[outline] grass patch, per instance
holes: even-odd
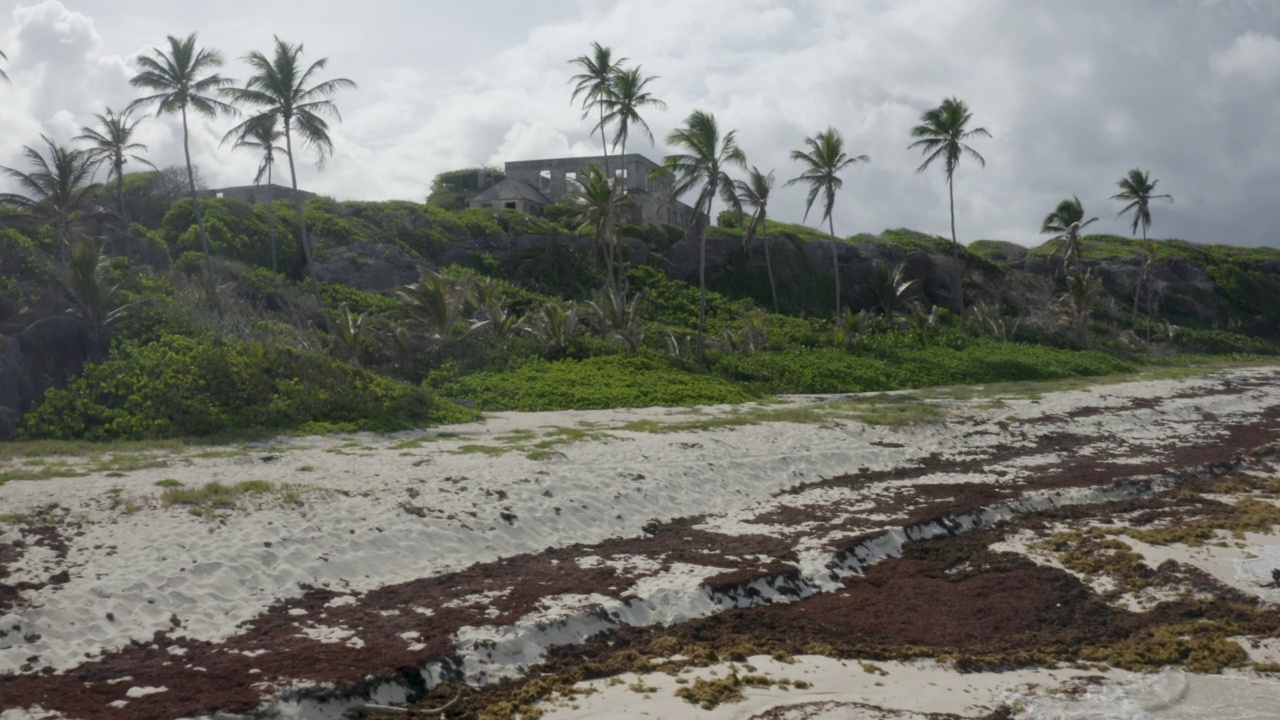
[[[238,499],[247,495],[260,495],[270,492],[274,489],[271,483],[261,480],[249,480],[230,485],[214,482],[208,483],[200,488],[168,487],[161,495],[162,502],[167,505],[178,505],[187,507],[192,514],[205,515],[221,509],[228,509],[234,507]]]
[[[184,450],[187,445],[180,439],[157,439],[155,440],[126,440],[107,442],[94,442],[82,440],[26,440],[0,443],[0,461],[30,457],[55,457],[59,456],[76,457],[99,456],[110,453],[170,452],[175,453]]]
[[[520,410],[524,411],[694,405],[745,402],[758,394],[723,378],[689,371],[656,354],[599,356],[581,360],[548,361],[540,358],[526,359],[501,372],[483,372],[464,376],[433,374],[427,381],[442,395],[473,400],[481,410]]]

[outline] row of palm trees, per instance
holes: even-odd
[[[769,197],[775,183],[775,173],[750,166],[733,130],[722,133],[714,115],[697,109],[665,141],[678,152],[666,156],[658,174],[673,179],[671,198],[697,191],[691,222],[698,223],[700,306],[696,345],[699,358],[703,358],[706,294],[705,264],[707,227],[700,218],[709,217],[712,204],[718,197],[740,216],[749,208],[752,215],[743,240],[746,247],[765,225]],[[656,77],[643,77],[639,66],[626,68],[627,58],[616,58],[612,50],[594,41],[591,52],[568,61],[581,71],[569,79],[574,86],[570,102],[581,102],[583,120],[596,114],[591,134],[600,133],[605,166],[603,176],[612,180],[608,167],[607,128],[614,126],[613,148],[621,144],[623,153],[630,127],[638,125],[653,142],[653,134],[639,112],[646,107],[666,108],[647,88]],[[972,113],[963,101],[948,97],[937,107],[922,113],[920,124],[912,128],[910,149],[920,148],[925,158],[918,171],[922,172],[941,159],[949,191],[953,247],[959,247],[955,229],[953,180],[961,158],[966,154],[985,166],[985,159],[967,142],[977,137],[992,137],[985,128],[970,128]],[[843,185],[841,174],[854,165],[871,161],[868,155],[850,155],[845,149],[843,136],[832,126],[804,140],[804,149],[792,151],[791,158],[804,168],[801,174],[785,183],[808,185],[804,222],[821,197],[821,218],[833,240],[837,240],[833,217],[836,195]],[[594,206],[597,214],[622,203],[597,198],[584,186],[579,186],[576,204]],[[842,312],[842,291],[836,242],[831,243],[835,289],[835,317]],[[618,224],[598,221],[593,224],[603,247],[617,247],[619,238],[601,238],[600,233]],[[766,267],[776,311],[777,307],[776,284],[766,241]],[[733,178],[728,172],[734,167],[748,172],[745,180]],[[619,196],[625,193],[622,182],[611,182]]]
[[[206,281],[214,287],[209,243],[197,192],[189,140],[189,114],[215,118],[221,115],[245,117],[222,138],[237,148],[253,149],[263,156],[254,182],[269,181],[278,154],[288,159],[293,194],[299,217],[299,236],[307,264],[312,261],[312,249],[297,183],[294,146],[295,139],[314,152],[321,164],[333,151],[327,118],[341,118],[333,98],[340,90],[356,88],[355,82],[345,78],[319,80],[315,77],[327,64],[325,57],[306,66],[302,61],[303,45],[285,42],[277,36],[271,57],[254,50],[243,58],[253,72],[242,87],[218,72],[225,60],[219,51],[198,46],[196,33],[183,38],[169,36],[167,49],[156,48],[137,58],[139,70],[129,84],[150,93],[133,101],[123,112],[107,111],[96,116],[99,128],[85,127],[75,140],[89,142],[87,150],[60,146],[43,136],[50,158],[29,147],[24,151],[32,172],[0,167],[26,190],[28,195],[0,194],[0,202],[53,225],[64,260],[72,238],[72,222],[90,213],[86,202],[93,175],[102,164],[108,166],[108,182],[114,177],[121,218],[128,222],[128,212],[123,199],[123,166],[131,160],[155,168],[138,154],[148,149],[131,138],[141,120],[132,118],[134,111],[154,109],[156,116],[175,115],[181,117],[188,184],[205,259]],[[210,298],[218,317],[222,312],[215,292]],[[272,208],[273,264],[276,256],[274,212]]]
[[[713,114],[697,109],[665,141],[678,152],[666,156],[658,174],[673,178],[672,198],[696,191],[691,222],[700,224],[699,233],[699,270],[700,304],[697,343],[699,359],[702,353],[706,298],[706,223],[713,201],[718,198],[740,216],[751,213],[744,236],[744,248],[760,233],[766,220],[769,199],[775,184],[775,173],[750,166],[733,130],[722,132]],[[626,58],[615,58],[611,49],[595,42],[590,53],[568,61],[582,71],[569,80],[575,85],[570,101],[580,101],[584,120],[596,113],[592,134],[600,132],[606,168],[592,187],[579,186],[579,197],[570,201],[593,210],[591,226],[604,247],[617,246],[618,238],[601,238],[618,225],[604,216],[623,207],[621,182],[615,193],[608,192],[608,149],[605,139],[608,126],[614,126],[613,148],[624,147],[630,126],[639,126],[653,142],[653,136],[639,112],[646,107],[666,108],[647,88],[656,77],[642,77],[638,67],[626,68]],[[919,149],[924,158],[916,172],[923,172],[936,163],[942,166],[948,191],[952,247],[959,252],[955,215],[954,174],[965,156],[985,167],[985,158],[970,144],[974,139],[993,137],[985,127],[972,127],[973,114],[964,101],[953,97],[922,113],[919,123],[911,128],[909,149]],[[833,240],[837,240],[833,218],[835,198],[843,186],[842,174],[852,166],[870,161],[869,156],[848,154],[840,131],[832,127],[804,139],[804,148],[793,151],[790,158],[804,167],[802,173],[785,184],[808,186],[803,223],[821,198],[821,218]],[[1146,259],[1135,290],[1134,323],[1142,287],[1156,256],[1145,236],[1151,222],[1150,202],[1173,198],[1153,192],[1157,184],[1142,170],[1134,169],[1118,182],[1120,190],[1113,198],[1127,203],[1117,216],[1133,213],[1133,235],[1141,228]],[[1045,220],[1041,231],[1064,238],[1064,263],[1078,276],[1080,230],[1097,219],[1086,220],[1078,198],[1063,201]],[[831,243],[835,289],[835,317],[840,317],[843,309],[837,245]],[[775,309],[779,305],[767,240],[764,257]],[[736,179],[728,172],[735,167],[746,171],[746,179]]]

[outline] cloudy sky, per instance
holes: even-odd
[[[0,0],[0,45],[12,83],[0,86],[0,165],[20,165],[21,146],[38,144],[40,132],[65,143],[106,107],[121,108],[132,99],[133,58],[175,35],[199,31],[201,44],[223,52],[227,77],[245,78],[244,53],[269,50],[273,34],[305,45],[305,59],[330,58],[325,77],[348,77],[360,86],[337,97],[344,121],[334,129],[335,157],[320,171],[311,160],[299,164],[301,186],[342,199],[423,199],[437,172],[515,159],[598,154],[598,142],[570,102],[568,61],[598,40],[660,78],[651,85],[669,109],[647,113],[659,146],[633,138],[630,148],[661,160],[663,138],[696,108],[714,113],[723,127],[735,129],[750,162],[787,180],[800,172],[788,155],[805,137],[832,125],[843,133],[851,154],[869,154],[873,162],[850,169],[836,207],[836,231],[843,235],[900,226],[948,235],[947,194],[940,167],[918,175],[919,154],[907,149],[909,129],[923,111],[951,95],[965,100],[994,138],[976,141],[987,167],[965,160],[956,174],[957,223],[962,242],[986,237],[1038,245],[1041,219],[1063,198],[1078,194],[1099,231],[1128,234],[1127,223],[1115,219],[1114,182],[1132,167],[1147,169],[1176,203],[1154,207],[1153,236],[1232,244],[1280,245],[1280,0],[557,0],[548,3],[507,0],[220,0],[214,4],[155,0]],[[211,186],[248,184],[257,158],[218,146],[231,121],[222,118],[193,125],[192,154]],[[181,127],[166,118],[144,122],[139,132],[157,166],[182,162]],[[794,187],[779,190],[770,213],[777,219],[800,222],[805,192]]]

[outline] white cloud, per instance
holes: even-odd
[[[1214,72],[1221,76],[1227,77],[1241,75],[1257,81],[1267,82],[1280,77],[1280,40],[1273,36],[1249,31],[1237,37],[1230,47],[1212,57],[1211,64]]]
[[[1128,232],[1109,199],[1116,179],[1135,166],[1150,170],[1179,203],[1158,209],[1156,232],[1195,240],[1278,244],[1271,206],[1280,166],[1280,98],[1229,79],[1275,80],[1280,18],[1273,5],[1170,0],[1157,6],[1084,0],[1067,3],[1009,3],[1002,0],[633,0],[523,5],[495,0],[469,2],[382,0],[359,9],[338,0],[317,0],[306,18],[291,11],[292,4],[226,0],[217,14],[162,0],[133,0],[126,15],[115,0],[77,0],[75,13],[54,0],[15,9],[15,28],[0,35],[14,85],[0,87],[0,164],[12,164],[41,131],[66,139],[69,128],[91,122],[90,113],[131,101],[132,56],[198,26],[202,43],[223,50],[231,77],[246,75],[240,59],[250,48],[266,49],[273,31],[306,43],[306,60],[329,56],[325,77],[352,77],[361,87],[336,97],[345,121],[332,127],[336,153],[323,171],[299,153],[300,186],[350,199],[423,198],[434,174],[471,165],[542,156],[599,154],[599,142],[570,100],[570,60],[598,40],[660,78],[652,87],[670,109],[645,115],[659,141],[656,149],[633,133],[628,149],[661,159],[663,138],[695,108],[713,112],[725,129],[734,128],[752,163],[786,180],[798,171],[788,156],[807,136],[830,125],[842,131],[852,154],[871,154],[872,163],[851,168],[836,208],[836,228],[841,234],[903,226],[948,233],[947,191],[939,168],[918,175],[919,154],[908,150],[908,131],[922,111],[949,96],[962,97],[995,138],[974,143],[989,161],[985,169],[965,160],[956,177],[957,226],[963,241],[987,236],[1034,244],[1040,220],[1061,198],[1079,195],[1101,231]],[[192,155],[212,185],[244,184],[253,176],[257,158],[218,146],[230,120],[192,122]],[[181,131],[173,118],[144,123],[143,138],[159,166],[182,162]],[[797,222],[803,213],[804,191],[779,188],[771,216]]]

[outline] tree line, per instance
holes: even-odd
[[[676,152],[666,156],[656,175],[673,178],[672,199],[695,192],[690,234],[698,234],[700,303],[696,345],[698,357],[702,361],[706,308],[706,229],[712,203],[719,197],[739,218],[749,211],[751,215],[744,238],[745,248],[763,228],[776,171],[750,166],[733,130],[723,130],[713,113],[696,109],[665,140]],[[645,108],[666,109],[647,87],[657,76],[643,77],[639,66],[627,67],[627,58],[616,58],[611,48],[594,41],[589,53],[568,61],[581,71],[569,81],[574,84],[571,101],[581,102],[582,118],[597,117],[591,133],[600,133],[605,166],[603,172],[593,169],[570,202],[590,209],[598,240],[605,247],[618,247],[616,214],[626,209],[625,184],[608,173],[607,131],[613,126],[613,149],[624,148],[631,127],[640,127],[653,142],[653,135],[640,113]],[[850,155],[841,132],[831,126],[803,140],[803,148],[792,151],[790,156],[803,170],[784,184],[808,186],[803,223],[820,200],[820,225],[825,223],[830,234],[835,285],[835,319],[844,313],[833,212],[837,194],[843,187],[843,174],[857,164],[871,162],[868,154]],[[925,158],[916,172],[923,172],[936,163],[942,166],[948,191],[952,247],[959,252],[955,215],[954,174],[965,156],[985,167],[985,159],[969,142],[993,136],[985,127],[972,127],[973,113],[965,102],[952,96],[922,113],[918,124],[909,129],[910,149],[919,149]],[[1085,222],[1078,198],[1064,201],[1044,221],[1041,231],[1063,241],[1065,264],[1070,267],[1067,301],[1087,326],[1088,310],[1101,289],[1099,280],[1079,271],[1080,229],[1097,218]],[[1156,182],[1144,171],[1135,168],[1117,182],[1120,192],[1112,197],[1127,203],[1117,216],[1133,213],[1133,235],[1141,226],[1144,246],[1151,221],[1150,205],[1153,200],[1172,200],[1171,196],[1154,194]],[[1134,324],[1142,285],[1149,276],[1156,251],[1147,251],[1134,302]],[[777,293],[767,238],[765,244],[766,268],[776,310]],[[746,178],[734,178],[729,172],[735,168],[746,172]]]
[[[77,229],[106,215],[89,203],[93,176],[105,164],[108,184],[115,179],[119,219],[128,224],[128,210],[124,202],[124,166],[131,161],[155,168],[138,154],[148,149],[133,138],[141,119],[133,113],[154,109],[156,117],[171,115],[180,117],[189,194],[194,207],[204,258],[209,300],[219,318],[222,312],[215,289],[208,238],[199,201],[189,142],[189,114],[243,118],[223,136],[224,143],[258,152],[262,158],[254,183],[270,178],[277,156],[287,158],[304,257],[311,263],[312,248],[298,190],[294,148],[295,140],[315,154],[321,164],[333,151],[328,119],[341,117],[333,97],[342,89],[354,89],[357,83],[345,78],[321,80],[315,76],[327,66],[327,57],[306,65],[302,59],[304,47],[276,38],[270,56],[254,50],[242,58],[252,72],[243,84],[218,72],[226,62],[220,51],[199,46],[196,32],[183,38],[167,36],[167,49],[157,48],[136,58],[138,72],[128,82],[145,93],[119,112],[109,108],[97,115],[98,127],[84,127],[75,140],[86,143],[85,147],[62,146],[42,134],[45,152],[30,146],[23,148],[29,171],[0,166],[0,171],[15,179],[26,194],[0,194],[0,202],[30,220],[51,226],[64,266],[76,242],[93,242]],[[275,219],[271,219],[273,252],[275,257]]]

